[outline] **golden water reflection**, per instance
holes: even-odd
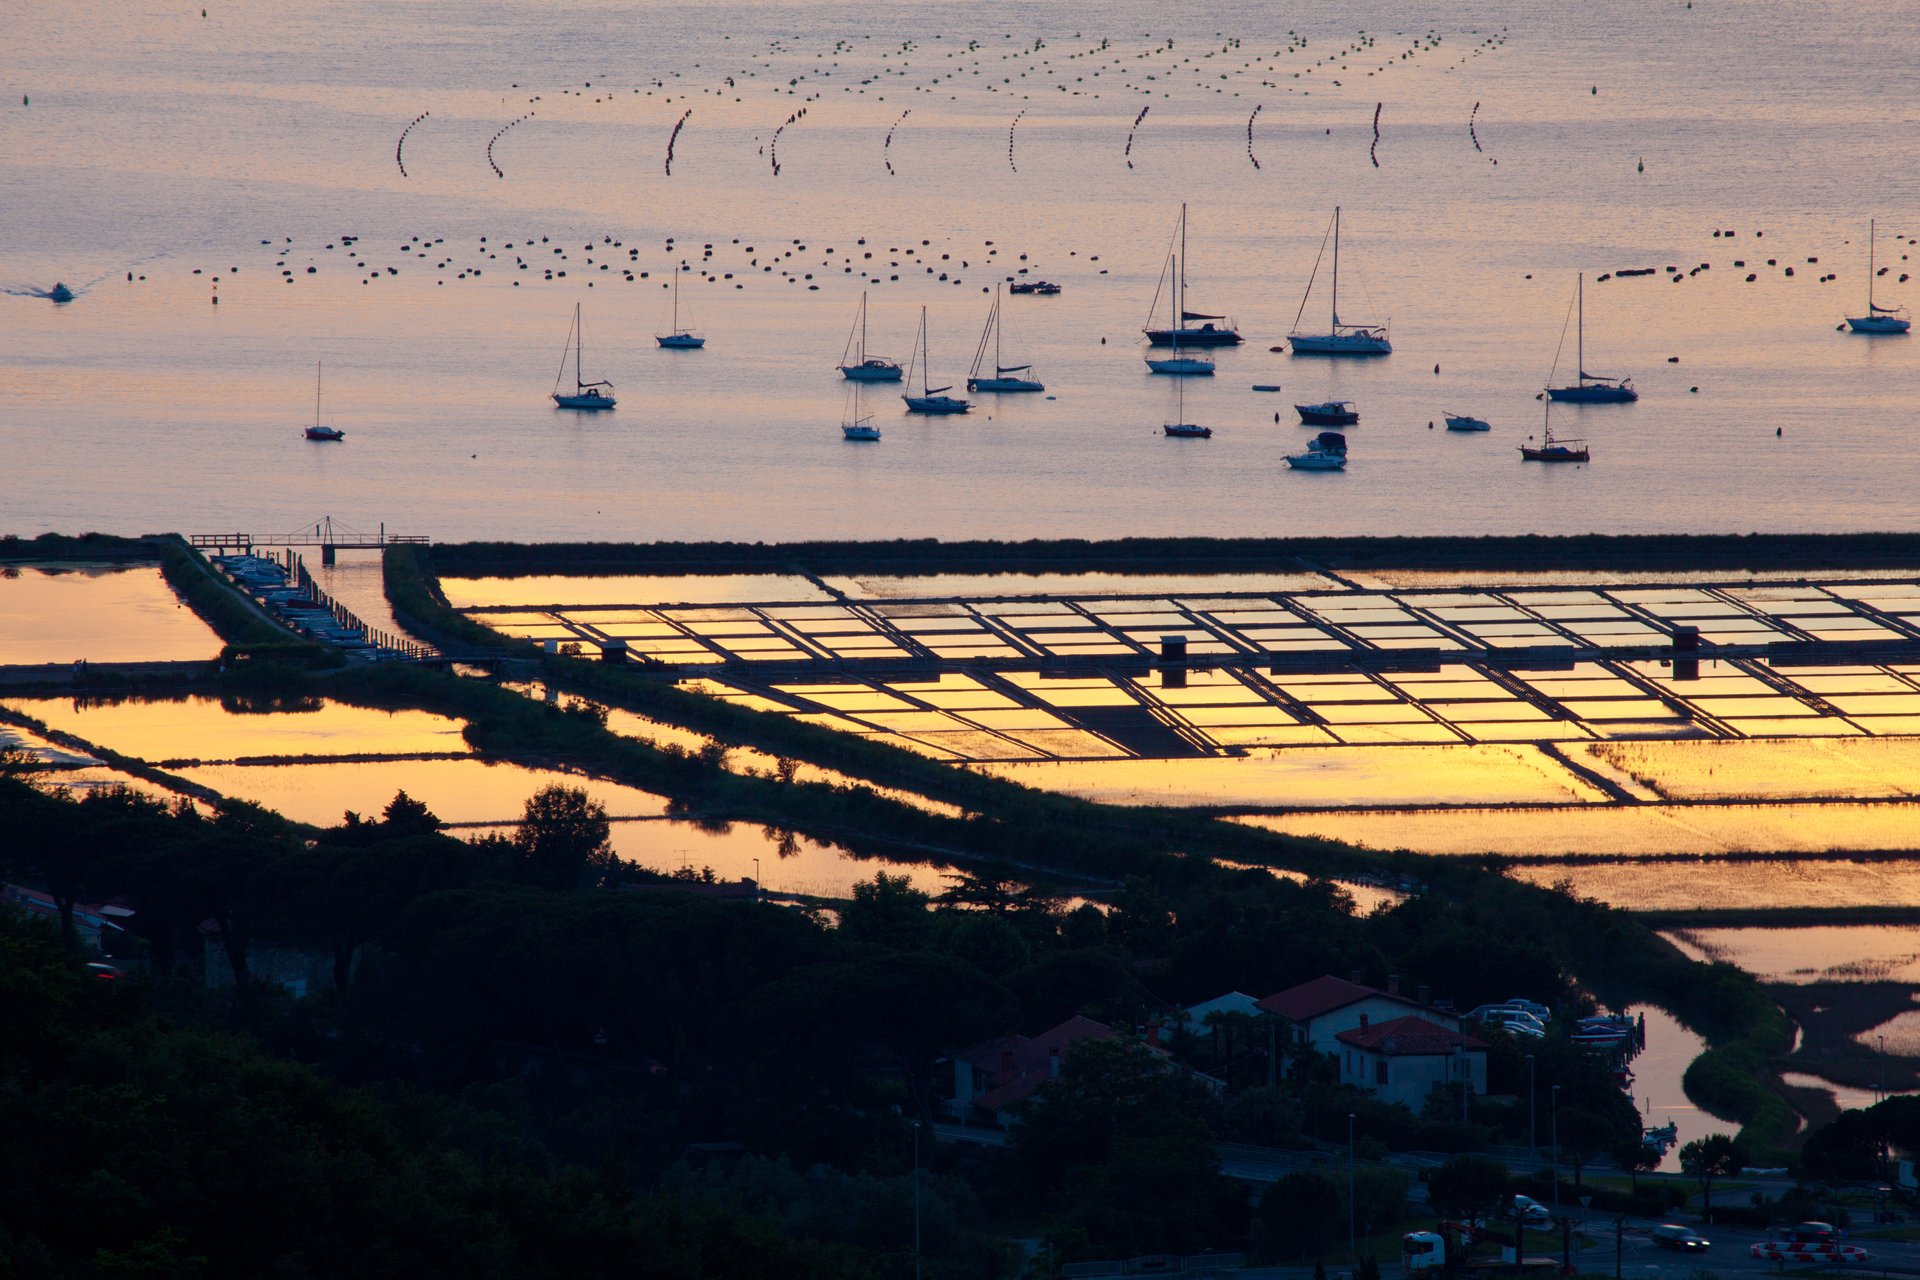
[[[1592,757],[1623,771],[1665,799],[1767,799],[1904,797],[1920,794],[1920,738],[1821,738],[1793,739],[1622,741],[1582,744],[1568,748],[1571,755]]]
[[[156,565],[130,566],[8,565],[0,574],[0,665],[66,664],[82,659],[94,663],[212,660],[222,648],[218,636],[173,594]]]
[[[1782,858],[1739,862],[1706,859],[1647,862],[1587,861],[1516,866],[1509,871],[1514,878],[1544,887],[1563,885],[1573,894],[1629,910],[1672,910],[1770,908],[1786,905],[1807,907],[1920,906],[1920,859]]]
[[[662,797],[615,783],[554,770],[476,759],[430,759],[422,760],[250,766],[238,765],[191,766],[174,771],[181,777],[237,799],[257,803],[300,822],[326,826],[338,824],[348,809],[366,816],[380,811],[402,789],[447,823],[493,823],[518,821],[526,800],[543,787],[558,785],[583,790],[615,817],[653,817],[665,814],[668,803]]]
[[[387,711],[321,699],[296,709],[279,702],[257,714],[241,711],[242,703],[202,697],[98,702],[75,699],[7,699],[0,705],[115,752],[148,760],[229,760],[242,757],[371,754],[468,753],[460,721],[418,710]]]
[[[1418,804],[1451,805],[1595,801],[1605,798],[1598,790],[1530,747],[1498,745],[1434,745],[1385,748],[1329,747],[1295,751],[1254,749],[1244,756],[1191,759],[993,763],[976,767],[1013,781],[1104,803],[1140,805],[1247,807],[1256,806]],[[1328,815],[1302,816],[1285,822],[1317,820]]]
[[[1898,802],[1782,805],[1651,805],[1493,809],[1439,809],[1251,815],[1235,819],[1266,829],[1345,841],[1377,849],[1404,849],[1428,854],[1530,856],[1640,856],[1660,854],[1753,852],[1825,853],[1920,848],[1920,804]]]
[[[1878,925],[1815,925],[1804,927],[1693,928],[1665,930],[1660,934],[1694,958],[1729,963],[1767,983],[1866,982],[1920,983],[1920,932],[1908,926]]]
[[[805,577],[794,575],[745,574],[704,576],[601,575],[591,576],[541,575],[520,577],[442,578],[439,584],[452,608],[519,607],[562,604],[588,607],[633,604],[726,604],[775,600],[828,602],[830,597]]]

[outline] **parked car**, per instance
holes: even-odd
[[[1683,1224],[1667,1223],[1653,1228],[1650,1233],[1651,1240],[1658,1246],[1684,1252],[1704,1251],[1710,1247],[1710,1241]]]
[[[1544,1024],[1532,1015],[1521,1010],[1495,1006],[1482,1006],[1469,1015],[1469,1020],[1479,1021],[1485,1024],[1502,1026],[1512,1034],[1534,1038],[1544,1038],[1546,1031]]]
[[[1552,1012],[1548,1007],[1535,1001],[1521,998],[1512,998],[1502,1003],[1502,1007],[1516,1009],[1529,1013],[1544,1025],[1552,1021]]]
[[[1522,1225],[1531,1228],[1539,1228],[1550,1227],[1556,1218],[1551,1210],[1528,1196],[1516,1194],[1513,1199],[1512,1208],[1513,1217]]]

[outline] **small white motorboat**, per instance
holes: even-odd
[[[1448,413],[1443,415],[1447,430],[1461,432],[1490,432],[1490,424],[1485,420],[1470,416]]]
[[[1338,432],[1322,431],[1308,445],[1306,452],[1299,454],[1285,455],[1285,460],[1291,469],[1311,471],[1329,471],[1344,470],[1347,463],[1347,447],[1344,435]]]

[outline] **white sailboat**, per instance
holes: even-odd
[[[875,443],[881,439],[880,429],[874,423],[871,415],[861,415],[862,383],[854,379],[850,384],[850,411],[845,414],[841,426],[844,440]]]
[[[1588,374],[1584,369],[1584,273],[1579,273],[1577,279],[1576,303],[1577,319],[1577,345],[1576,349],[1577,379],[1574,384],[1547,388],[1546,393],[1550,400],[1569,403],[1630,403],[1638,400],[1631,378],[1615,378]]]
[[[927,310],[923,305],[920,330],[914,354],[910,361],[907,380],[910,385],[913,368],[917,363],[922,379],[922,392],[918,397],[909,394],[901,396],[909,412],[933,415],[965,414],[972,407],[969,401],[943,394],[951,387],[930,388],[928,368],[930,361],[928,349]]]
[[[894,361],[884,357],[869,355],[866,348],[867,294],[863,291],[854,327],[850,332],[838,367],[844,378],[851,381],[898,382],[902,377],[902,368]]]
[[[1164,270],[1152,304],[1147,325],[1143,331],[1151,346],[1196,347],[1239,345],[1243,340],[1228,316],[1191,312],[1186,309],[1185,297],[1187,256],[1186,245],[1187,208],[1183,202],[1175,239],[1179,246],[1177,253],[1170,248],[1168,262],[1171,272],[1172,323],[1166,328],[1154,328],[1154,316],[1162,293],[1166,291],[1169,279],[1168,272]]]
[[[316,362],[316,401],[314,423],[304,429],[305,439],[316,441],[342,441],[345,437],[344,431],[329,425],[323,425],[320,420],[322,367],[320,362]]]
[[[602,379],[591,383],[583,381],[582,366],[583,330],[580,304],[576,303],[576,317],[569,332],[568,345],[575,357],[576,375],[575,389],[570,393],[560,391],[567,351],[564,347],[562,363],[551,398],[558,408],[582,410],[612,409],[616,403],[611,382]]]
[[[1003,328],[1000,291],[996,286],[995,298],[977,347],[967,384],[969,392],[1016,393],[1045,391],[1044,385],[1037,380],[1013,375],[1031,372],[1033,365],[1005,366],[1002,362],[1001,341]],[[987,350],[991,338],[995,372],[989,377],[980,377]]]
[[[656,341],[659,347],[673,349],[699,349],[704,347],[706,339],[693,331],[679,326],[678,317],[678,303],[681,268],[676,267],[672,289],[672,316],[670,332],[666,335],[656,335]]]
[[[1185,421],[1184,406],[1184,393],[1185,381],[1176,382],[1176,422],[1163,423],[1163,431],[1165,436],[1177,438],[1211,438],[1212,432],[1210,427]]]
[[[1330,320],[1330,330],[1322,335],[1299,332],[1299,322],[1312,292],[1313,276],[1317,275],[1318,259],[1288,339],[1293,355],[1370,356],[1390,354],[1392,350],[1386,326],[1343,322],[1338,311],[1339,258],[1341,209],[1336,205],[1331,228],[1333,251]]]
[[[1873,296],[1873,282],[1875,278],[1875,259],[1874,254],[1877,220],[1870,220],[1868,288],[1868,306],[1866,315],[1858,317],[1847,317],[1846,322],[1852,332],[1867,334],[1904,334],[1910,330],[1910,321],[1903,307],[1886,308],[1876,305]]]

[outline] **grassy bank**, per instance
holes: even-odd
[[[16,535],[0,536],[0,563],[51,561],[139,562],[160,559],[162,539],[154,537],[131,538],[95,533],[87,533],[75,536],[45,533],[33,538],[22,538]]]
[[[780,573],[784,572],[905,574],[1086,572],[1161,573],[1291,572],[1316,567],[1338,569],[1670,571],[1811,570],[1920,566],[1920,534],[1863,533],[1835,535],[1599,535],[1466,537],[1134,538],[1099,541],[1060,539],[1016,542],[907,540],[860,542],[731,543],[573,543],[527,544],[484,542],[442,545],[433,552],[441,572],[457,576]]]

